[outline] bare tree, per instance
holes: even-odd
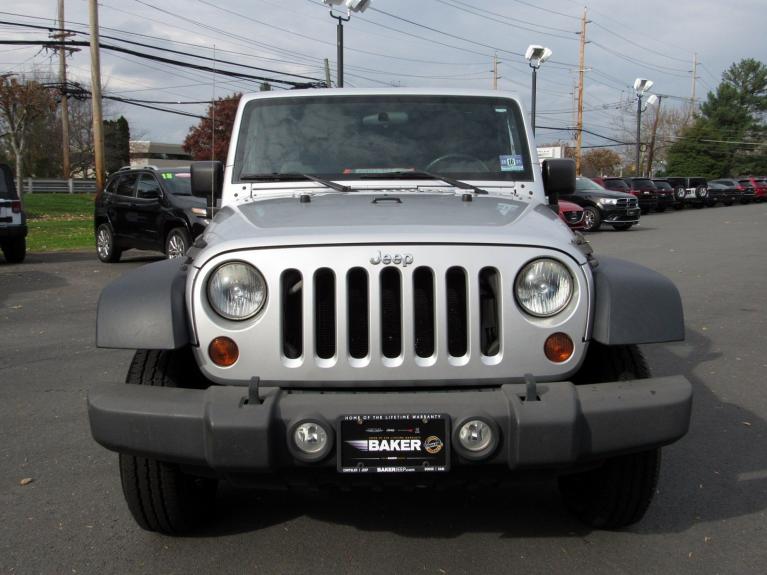
[[[18,77],[10,74],[0,75],[0,130],[8,142],[16,167],[16,178],[19,194],[21,198],[23,160],[30,130],[35,119],[48,113],[54,108],[55,104],[48,90],[35,80],[28,80],[22,76]]]

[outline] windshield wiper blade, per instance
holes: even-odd
[[[424,178],[428,178],[442,181],[448,184],[461,189],[470,189],[476,194],[487,194],[488,192],[483,189],[463,181],[459,180],[440,174],[424,170],[403,170],[399,171],[385,172],[374,174],[366,174],[359,176],[364,179],[384,179],[388,177],[396,179],[405,179],[409,178],[413,179]]]
[[[350,192],[357,191],[350,187],[342,185],[335,182],[307,174],[297,173],[272,173],[270,174],[244,174],[240,176],[240,180],[245,181],[272,181],[276,182],[300,180],[303,179],[319,183],[329,188],[342,192]]]

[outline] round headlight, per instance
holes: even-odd
[[[243,320],[253,317],[261,310],[266,300],[267,294],[266,282],[261,274],[255,267],[243,262],[231,262],[219,266],[211,276],[208,282],[207,290],[210,306],[221,316],[230,320]]]
[[[573,291],[573,279],[567,268],[561,263],[552,259],[538,259],[529,263],[519,272],[515,281],[515,296],[520,306],[529,314],[538,317],[547,317],[555,315],[564,309],[570,301]]]

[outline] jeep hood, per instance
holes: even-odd
[[[578,261],[586,261],[572,243],[573,235],[549,206],[512,199],[507,196],[420,192],[390,193],[318,193],[305,198],[310,201],[301,201],[299,197],[285,197],[256,200],[240,205],[230,205],[219,212],[206,230],[204,237],[207,246],[200,256],[212,256],[222,251],[274,246],[305,245],[437,243],[550,246],[573,254]]]

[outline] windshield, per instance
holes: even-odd
[[[167,190],[174,195],[191,195],[191,177],[189,172],[161,172],[160,175]]]
[[[597,191],[604,191],[604,188],[595,182],[587,178],[579,177],[576,180],[576,184],[575,189],[578,191],[592,190]]]
[[[636,178],[632,180],[634,187],[639,188],[654,188],[655,184],[649,179]]]
[[[609,189],[618,190],[625,190],[630,189],[626,182],[622,179],[604,179],[605,186]]]
[[[388,95],[384,96],[334,96],[261,99],[247,103],[243,112],[235,160],[234,181],[239,181],[243,175],[266,174],[310,174],[334,179],[385,178],[387,173],[415,170],[449,174],[459,179],[508,180],[532,180],[532,169],[520,111],[514,101],[498,98]]]

